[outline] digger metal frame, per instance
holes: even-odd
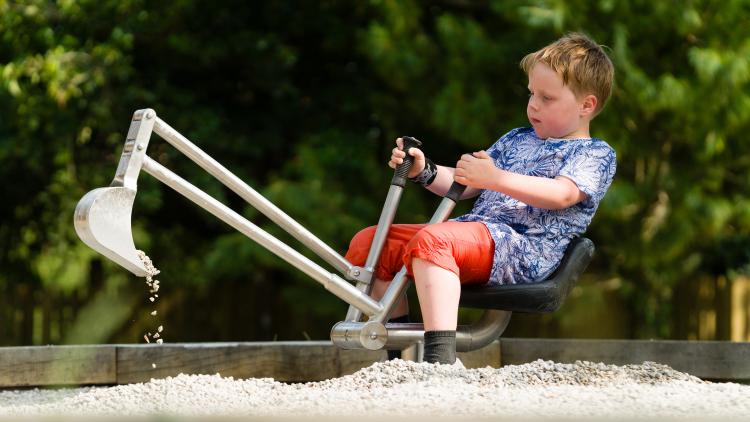
[[[411,155],[396,170],[379,219],[373,242],[364,267],[355,266],[158,117],[153,109],[141,109],[134,113],[114,180],[109,187],[95,189],[83,196],[75,210],[74,223],[78,235],[86,244],[140,277],[146,276],[146,270],[135,249],[131,227],[131,215],[137,188],[138,174],[143,170],[308,275],[350,306],[344,321],[336,323],[331,329],[331,341],[339,347],[349,349],[408,349],[412,359],[420,360],[424,330],[422,324],[387,323],[391,311],[410,283],[404,267],[397,273],[379,302],[369,296],[374,278],[374,271],[396,212],[411,164]],[[146,155],[147,148],[153,131],[318,255],[343,275],[346,279],[326,270]],[[478,322],[469,326],[460,325],[457,329],[457,351],[469,351],[483,347],[500,336],[509,323],[511,311],[486,310]],[[440,223],[448,218],[464,190],[464,186],[454,183],[439,205],[429,223]],[[404,150],[421,144],[408,137]]]

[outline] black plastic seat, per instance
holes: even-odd
[[[559,266],[556,270],[547,280],[535,283],[507,285],[477,286],[468,285],[462,287],[460,306],[472,308],[492,309],[526,313],[546,313],[556,311],[562,304],[583,272],[590,262],[594,252],[594,244],[590,239],[582,237],[573,239],[569,245]]]

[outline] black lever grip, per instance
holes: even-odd
[[[418,147],[422,146],[422,142],[410,136],[402,136],[403,145],[402,149],[406,155],[402,164],[399,164],[396,168],[391,183],[393,185],[404,187],[406,183],[406,179],[413,164],[414,158],[409,154],[409,150],[413,147]]]
[[[461,196],[467,187],[457,182],[453,182],[449,190],[444,197],[452,200],[456,203],[459,201]]]

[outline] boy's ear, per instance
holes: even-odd
[[[596,96],[592,94],[589,94],[584,97],[581,103],[580,112],[581,116],[593,116],[594,113],[598,104],[598,100]]]

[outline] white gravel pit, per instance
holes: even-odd
[[[466,369],[461,365],[437,365],[396,360],[376,363],[353,374],[329,380],[299,384],[287,384],[268,378],[235,379],[216,375],[182,375],[137,384],[102,387],[0,391],[0,417],[39,416],[167,416],[348,417],[366,418],[383,416],[424,419],[436,417],[475,417],[540,419],[557,418],[588,419],[654,419],[658,418],[699,419],[750,419],[750,386],[731,383],[711,383],[654,362],[621,366],[579,361],[571,365],[539,360],[528,364],[497,368]]]

